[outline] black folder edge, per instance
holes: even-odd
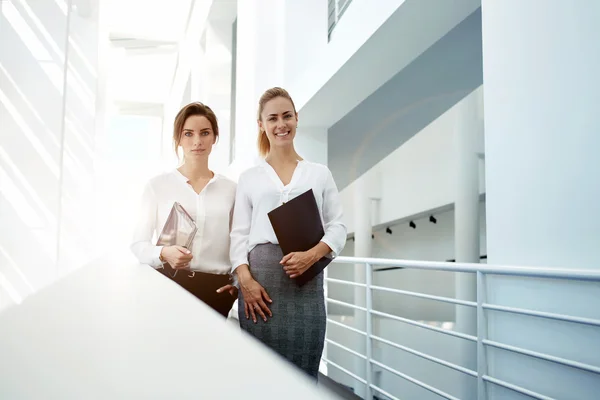
[[[333,259],[329,257],[325,256],[317,261],[302,274],[295,278],[289,278],[294,280],[298,286],[302,287],[311,280],[317,276],[331,263]],[[278,207],[273,210],[267,214],[271,223],[272,228],[273,226],[272,219],[271,212],[280,207]],[[312,188],[296,197],[298,197],[308,192],[314,195]],[[275,233],[275,234],[279,241],[279,236],[273,227]],[[307,249],[303,251],[311,250]],[[323,229],[324,232],[324,226]]]

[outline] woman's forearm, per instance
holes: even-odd
[[[330,247],[325,243],[321,241],[311,249],[309,251],[312,255],[313,259],[313,263],[319,260],[328,254],[332,251]]]

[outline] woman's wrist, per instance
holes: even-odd
[[[331,252],[330,246],[321,241],[311,249],[308,251],[313,259],[313,263],[316,262]]]
[[[250,279],[252,279],[252,276],[250,272],[249,267],[247,264],[242,264],[236,268],[234,272],[237,277],[238,281],[242,284]]]

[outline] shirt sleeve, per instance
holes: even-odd
[[[230,237],[230,258],[232,265],[232,272],[241,265],[248,264],[248,247],[252,216],[252,204],[247,189],[244,175],[241,175],[236,190],[236,195]]]
[[[325,233],[321,241],[329,246],[332,250],[332,256],[335,257],[339,255],[345,246],[347,234],[347,226],[342,222],[343,210],[338,190],[332,175],[329,169],[327,169],[327,176],[325,181],[325,185],[323,193],[323,205],[322,209],[324,226]]]
[[[149,182],[143,192],[137,220],[134,230],[132,243],[129,248],[140,263],[149,265],[155,268],[162,268],[162,263],[159,257],[163,246],[154,246],[151,241],[156,230],[157,208],[157,202],[155,194]]]

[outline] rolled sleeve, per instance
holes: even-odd
[[[152,238],[155,232],[157,206],[155,194],[150,184],[147,184],[143,192],[136,224],[134,230],[132,243],[129,248],[140,263],[149,265],[154,268],[158,268],[162,267],[162,263],[159,257],[163,246],[157,246],[151,243]]]
[[[232,265],[232,272],[241,265],[248,264],[248,247],[252,216],[252,205],[245,187],[244,176],[242,175],[238,183],[232,221],[230,237],[230,258]]]
[[[340,198],[339,193],[331,172],[327,168],[327,176],[323,193],[323,215],[324,229],[325,233],[321,241],[326,244],[331,248],[333,257],[339,256],[345,245],[347,233],[347,227],[342,221],[343,213],[343,209]]]

